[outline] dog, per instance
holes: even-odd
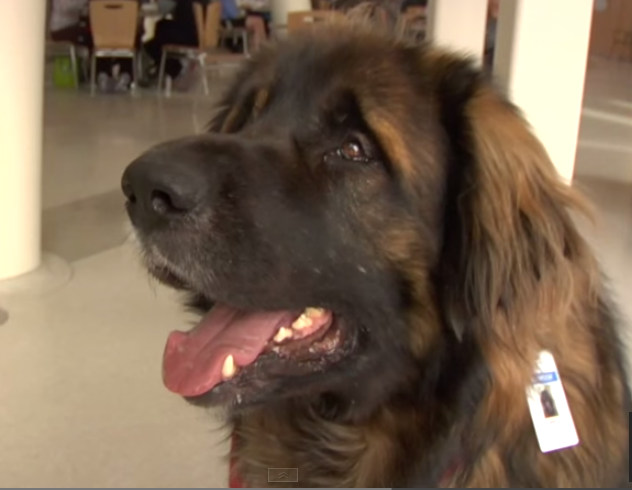
[[[198,406],[224,406],[234,435],[234,473],[246,487],[596,487],[628,485],[628,415],[630,404],[621,327],[596,258],[574,223],[588,209],[582,198],[559,178],[545,150],[516,109],[471,60],[427,46],[412,46],[356,22],[338,22],[308,30],[260,50],[231,83],[207,132],[158,145],[132,162],[123,175],[122,186],[145,264],[155,278],[187,295],[187,304],[201,315],[200,323],[188,332],[173,332],[164,352],[163,378],[168,389]],[[546,419],[528,401],[543,353],[548,353],[561,398],[555,400],[559,416]],[[298,482],[269,482],[268,468],[298,468]],[[559,426],[562,422],[577,438],[560,433],[547,450],[538,436]]]

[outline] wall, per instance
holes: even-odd
[[[596,3],[600,3],[606,7],[604,11],[594,10],[593,17],[589,53],[592,56],[611,57],[624,57],[632,61],[632,45],[613,47],[614,32],[620,29],[632,32],[632,0],[596,0]]]

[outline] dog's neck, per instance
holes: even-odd
[[[450,339],[421,365],[411,367],[412,376],[406,377],[406,383],[393,388],[388,397],[374,391],[366,384],[355,392],[334,392],[283,400],[242,413],[235,421],[235,434],[245,442],[239,456],[245,474],[258,474],[268,467],[277,467],[281,460],[288,467],[310,468],[310,486],[339,487],[412,486],[438,486],[460,466],[465,465],[461,452],[467,445],[468,422],[488,387],[488,373],[476,344],[466,336],[461,339]],[[418,465],[409,469],[395,468],[398,461],[419,461]],[[266,482],[251,481],[249,485],[260,486]],[[396,474],[401,481],[389,480]],[[353,466],[357,471],[348,471]]]

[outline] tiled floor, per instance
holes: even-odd
[[[74,262],[74,279],[63,288],[46,296],[9,301],[5,306],[10,312],[10,321],[0,328],[0,487],[224,487],[228,473],[222,458],[226,451],[217,415],[189,407],[180,398],[168,393],[161,383],[161,355],[167,332],[183,325],[183,316],[170,294],[150,283],[137,265],[136,257],[129,247],[117,247],[103,253]]]
[[[575,171],[575,185],[581,187],[594,202],[599,220],[596,227],[586,227],[586,234],[593,244],[610,278],[624,317],[632,320],[632,89],[632,64],[599,60],[590,60],[587,78],[586,91]]]
[[[44,249],[71,262],[73,277],[64,287],[46,295],[0,297],[0,306],[9,312],[9,320],[0,329],[0,487],[225,487],[227,480],[226,443],[219,416],[190,406],[164,389],[161,380],[161,354],[168,331],[185,326],[186,318],[171,293],[148,280],[127,240],[129,235],[118,184],[124,167],[146,148],[163,140],[200,131],[211,114],[210,102],[187,97],[159,98],[152,94],[132,98],[121,96],[91,97],[83,93],[48,91],[46,101],[44,188]]]
[[[0,329],[0,486],[115,487],[225,486],[226,482],[225,444],[217,415],[190,407],[161,387],[161,353],[167,331],[182,327],[185,317],[169,292],[149,281],[137,263],[134,250],[126,240],[128,235],[118,186],[121,173],[128,162],[150,145],[177,136],[202,130],[211,113],[209,101],[188,97],[162,99],[149,94],[135,98],[113,96],[92,98],[82,93],[51,91],[47,92],[44,182],[44,248],[71,262],[73,277],[65,286],[47,294],[0,297],[0,306],[9,311],[10,319]],[[601,220],[598,229],[586,228],[611,278],[625,316],[632,318],[632,86],[632,67],[595,60],[590,64],[575,181],[595,200]]]

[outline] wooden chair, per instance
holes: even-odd
[[[316,26],[322,23],[330,22],[345,15],[342,12],[334,10],[313,10],[311,11],[300,11],[288,13],[287,32],[292,33],[304,29],[308,29]]]
[[[610,58],[614,58],[614,54],[617,54],[617,59],[622,59],[622,52],[627,52],[628,57],[632,57],[632,30],[620,29],[616,29],[613,34],[609,55]]]
[[[196,59],[202,71],[202,78],[205,94],[209,95],[209,86],[205,71],[208,67],[217,68],[223,65],[239,64],[249,57],[248,53],[233,53],[219,48],[221,36],[221,2],[215,1],[208,5],[205,13],[203,7],[197,2],[193,4],[194,13],[199,44],[197,47],[178,45],[167,45],[163,47],[159,71],[158,90],[160,94],[164,85],[166,62],[170,56],[186,57]],[[246,31],[244,29],[243,34],[244,46],[248,41]]]
[[[133,69],[133,79],[137,82],[137,52],[136,45],[139,16],[139,3],[135,0],[90,0],[90,20],[94,46],[91,59],[91,93],[95,94],[96,84],[96,66],[97,58],[131,58]]]

